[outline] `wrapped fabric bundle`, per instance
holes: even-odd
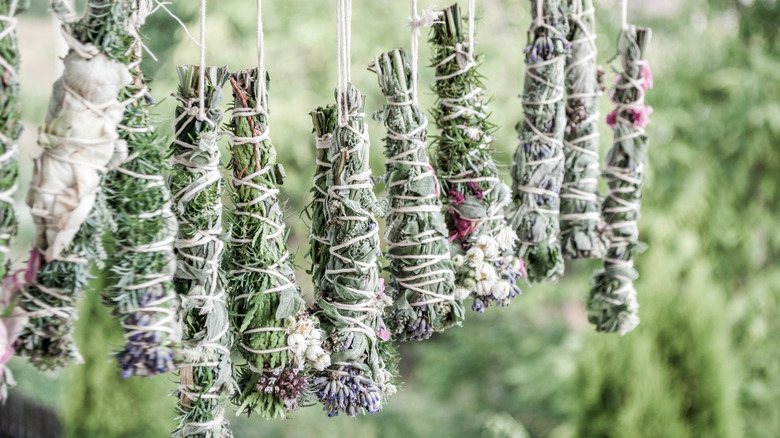
[[[337,98],[345,113],[341,115],[347,120],[336,125],[328,157],[332,166],[327,180],[328,192],[326,209],[330,255],[316,306],[325,335],[325,347],[331,354],[331,368],[317,374],[313,384],[317,397],[324,405],[329,416],[336,416],[340,411],[354,417],[360,412],[375,413],[382,409],[382,399],[396,392],[396,387],[392,384],[394,361],[390,335],[382,320],[383,309],[392,302],[384,291],[384,285],[379,273],[380,244],[376,217],[381,211],[374,194],[369,159],[369,143],[364,111],[366,97],[350,84]]]
[[[309,272],[312,276],[312,281],[314,288],[315,296],[319,295],[321,285],[328,262],[330,246],[327,233],[328,225],[326,216],[327,178],[332,166],[328,160],[328,153],[331,145],[332,135],[337,122],[337,111],[335,105],[330,105],[325,107],[319,107],[311,113],[315,137],[316,159],[316,167],[313,179],[312,200],[306,210],[308,217],[311,222],[309,237],[310,245],[308,256],[311,261],[311,267]]]
[[[133,53],[129,49],[134,37],[126,33],[126,4],[119,0],[90,0],[84,16],[75,22],[68,6],[57,0],[51,4],[63,22],[64,35],[71,50],[64,60],[63,75],[55,82],[45,122],[37,139],[44,152],[36,159],[28,201],[36,228],[34,247],[28,262],[26,277],[31,281],[21,289],[21,307],[30,319],[15,344],[15,348],[39,369],[49,370],[81,361],[73,337],[73,325],[76,317],[75,300],[86,285],[91,264],[105,259],[101,240],[106,211],[99,197],[101,177],[113,155],[118,136],[117,126],[123,115],[125,105],[116,99],[121,89],[132,81],[126,65]]]
[[[330,357],[322,347],[322,332],[317,328],[318,323],[305,312],[305,303],[295,282],[295,274],[286,244],[287,233],[282,206],[277,196],[285,175],[282,165],[276,162],[276,150],[271,141],[268,122],[267,75],[261,83],[257,68],[231,74],[230,80],[234,95],[233,117],[230,126],[232,133],[231,159],[232,181],[230,187],[235,209],[231,218],[231,236],[228,247],[229,257],[229,299],[233,326],[238,332],[237,348],[247,363],[239,366],[237,402],[239,409],[248,413],[256,412],[266,418],[282,418],[299,407],[308,385],[312,368],[322,371],[330,364]]]
[[[571,45],[571,56],[566,60],[565,74],[567,122],[564,135],[565,172],[560,197],[560,234],[562,255],[567,259],[588,258],[600,258],[604,252],[606,243],[599,226],[601,220],[600,201],[596,193],[600,170],[599,161],[598,101],[599,89],[594,9],[592,0],[568,0],[568,13],[569,31],[567,38]]]
[[[387,157],[385,180],[388,189],[389,206],[386,235],[387,255],[391,262],[389,268],[393,280],[388,294],[394,301],[387,320],[391,333],[399,340],[427,340],[435,331],[439,332],[462,322],[464,314],[462,303],[454,298],[455,284],[454,266],[450,259],[448,233],[442,212],[439,184],[426,153],[427,131],[427,118],[412,99],[412,71],[410,58],[405,50],[397,49],[381,54],[369,68],[375,72],[387,101],[385,108],[374,117],[383,122],[387,129],[385,153]]]
[[[564,174],[564,163],[563,140],[566,121],[564,95],[564,65],[569,46],[565,38],[568,32],[568,24],[565,13],[566,7],[564,0],[532,0],[532,24],[528,34],[528,45],[525,49],[526,72],[522,99],[524,118],[517,126],[519,134],[519,145],[515,153],[511,172],[513,181],[513,204],[508,208],[507,216],[520,241],[519,254],[526,262],[529,281],[555,280],[563,274],[564,264],[560,248],[559,225],[560,192]]]
[[[473,41],[467,40],[460,8],[457,3],[441,12],[440,20],[433,24],[430,41],[433,46],[432,62],[435,72],[433,88],[438,97],[436,107],[431,111],[441,134],[435,140],[437,172],[441,186],[441,196],[446,209],[445,219],[449,232],[456,272],[456,301],[470,296],[475,297],[471,309],[481,312],[492,304],[503,306],[521,292],[515,281],[525,275],[524,263],[515,256],[516,234],[507,224],[503,214],[504,208],[511,202],[509,188],[500,180],[490,144],[493,140],[492,133],[495,129],[488,119],[488,109],[483,96],[482,77],[478,70],[480,59],[473,52]]]
[[[165,161],[166,138],[156,131],[149,111],[153,101],[148,94],[147,81],[139,67],[143,55],[138,29],[144,23],[146,10],[133,0],[126,11],[135,38],[132,61],[128,67],[133,77],[133,82],[122,90],[120,98],[127,103],[119,131],[121,141],[117,143],[114,161],[115,168],[107,174],[105,181],[106,201],[112,215],[115,227],[109,237],[114,248],[109,260],[108,288],[103,292],[104,303],[109,306],[123,327],[126,344],[118,353],[122,377],[147,376],[173,371],[174,366],[171,348],[180,341],[181,334],[175,312],[178,305],[172,282],[175,269],[174,241],[177,227],[176,218],[171,210],[170,195],[162,175],[169,169]]]
[[[621,32],[619,43],[619,53],[621,61],[621,72],[612,96],[615,110],[608,115],[607,122],[613,129],[614,137],[612,146],[607,153],[604,175],[610,191],[603,204],[602,210],[608,233],[609,243],[603,262],[603,269],[596,272],[592,279],[592,287],[586,303],[589,321],[601,332],[617,332],[623,335],[631,331],[639,324],[637,294],[633,284],[638,275],[633,266],[634,255],[644,250],[646,245],[638,241],[638,223],[640,212],[642,189],[648,157],[648,138],[644,129],[650,123],[649,116],[653,108],[644,104],[645,92],[654,85],[649,65],[644,58],[644,51],[651,38],[651,29],[629,26]]]
[[[17,187],[18,165],[18,147],[17,142],[22,132],[21,115],[21,105],[19,99],[19,54],[15,29],[16,15],[26,10],[29,5],[29,1],[7,0],[0,0],[0,59],[0,74],[4,79],[0,84],[0,275],[4,280],[8,274],[12,263],[10,256],[10,241],[16,233],[17,225],[13,197]],[[7,399],[7,390],[15,384],[11,371],[4,366],[14,353],[13,345],[19,333],[27,322],[22,309],[16,306],[15,296],[18,289],[15,284],[14,277],[8,277],[8,283],[0,291],[0,403]]]
[[[204,71],[204,89],[199,90],[199,66],[177,66],[179,81],[178,93],[173,96],[180,102],[175,114],[175,138],[171,146],[172,168],[168,183],[172,196],[173,208],[179,223],[178,235],[175,242],[177,265],[174,284],[181,301],[180,310],[183,347],[180,358],[178,398],[179,424],[173,435],[177,437],[198,436],[228,437],[233,436],[224,417],[227,396],[232,392],[233,384],[230,355],[231,335],[221,266],[224,244],[222,240],[222,206],[223,182],[220,171],[220,154],[218,144],[218,128],[223,116],[218,106],[223,97],[222,88],[229,76],[226,67],[207,67]]]

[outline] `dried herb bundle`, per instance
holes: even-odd
[[[21,106],[19,98],[19,54],[15,29],[16,15],[26,10],[29,5],[29,1],[7,0],[0,0],[0,76],[4,78],[0,83],[0,278],[5,279],[11,267],[10,250],[10,241],[16,233],[17,223],[13,202],[13,196],[17,188],[18,164],[18,147],[17,143],[23,128],[21,122]],[[15,296],[17,289],[13,276],[9,278],[0,291],[0,402],[4,402],[8,395],[8,388],[16,385],[10,370],[4,366],[14,353],[13,345],[19,332],[27,322],[22,310],[17,305]]]
[[[38,139],[43,152],[35,161],[35,169],[28,200],[36,227],[35,246],[28,261],[27,276],[30,281],[21,291],[21,307],[31,319],[14,345],[20,354],[28,357],[37,368],[47,370],[81,361],[73,339],[73,325],[76,317],[75,300],[86,285],[91,262],[106,259],[101,246],[103,227],[106,220],[106,208],[101,200],[100,184],[102,173],[112,157],[118,136],[117,126],[124,112],[124,104],[117,100],[120,90],[132,80],[126,66],[132,56],[133,36],[126,32],[127,5],[121,0],[92,0],[88,2],[85,14],[79,21],[70,22],[72,13],[67,5],[59,0],[53,0],[52,6],[63,22],[64,33],[71,50],[65,58],[63,76],[55,82],[46,120]]]
[[[231,161],[232,179],[231,194],[235,207],[231,220],[231,237],[229,243],[229,299],[233,324],[238,332],[238,350],[247,362],[239,368],[236,401],[241,411],[258,413],[265,418],[285,417],[289,412],[298,408],[309,383],[311,367],[323,371],[330,363],[330,357],[322,347],[322,333],[317,327],[317,322],[304,312],[305,303],[295,282],[295,274],[286,244],[287,235],[282,205],[277,196],[285,175],[269,135],[267,95],[268,77],[262,84],[258,79],[258,69],[251,69],[231,74],[230,78],[234,99],[233,117],[230,126],[232,132]]]
[[[183,349],[180,362],[178,397],[179,425],[173,435],[177,437],[196,436],[232,437],[224,415],[227,398],[233,387],[230,353],[232,334],[230,330],[221,263],[224,246],[222,239],[222,197],[224,185],[220,171],[221,165],[218,143],[218,128],[223,116],[218,106],[223,97],[222,88],[229,76],[226,67],[206,67],[204,72],[203,117],[199,118],[199,66],[177,66],[179,82],[178,92],[174,96],[179,102],[175,115],[175,138],[171,147],[172,169],[168,184],[172,193],[173,208],[180,225],[175,244],[177,256],[177,269],[175,275],[175,288],[181,300],[180,312],[183,324]]]
[[[482,75],[477,71],[481,58],[472,51],[459,5],[455,4],[442,11],[440,20],[433,24],[430,40],[433,47],[432,61],[435,72],[434,92],[438,95],[436,107],[431,111],[441,134],[434,140],[438,176],[442,186],[442,200],[446,208],[446,219],[456,270],[456,299],[463,299],[470,295],[475,298],[471,309],[481,312],[492,304],[507,305],[510,299],[522,293],[515,281],[525,275],[522,261],[515,256],[516,234],[507,224],[502,212],[510,201],[509,188],[500,180],[490,144],[495,127],[488,119],[488,109],[483,97]]]
[[[565,76],[567,121],[563,142],[565,157],[565,173],[560,195],[560,237],[563,256],[568,259],[585,258],[600,258],[604,252],[606,243],[599,226],[601,219],[599,198],[596,192],[600,172],[599,157],[598,104],[599,88],[594,9],[592,0],[568,0],[568,13],[569,31],[567,38],[571,45],[571,56],[566,59]]]
[[[133,82],[121,91],[120,100],[127,103],[123,119],[119,126],[119,134],[122,141],[118,142],[114,159],[116,167],[105,176],[106,203],[112,215],[115,228],[108,236],[114,248],[109,258],[108,288],[103,292],[103,302],[113,309],[112,313],[120,322],[125,332],[126,345],[118,353],[122,376],[149,376],[174,370],[171,348],[181,339],[175,312],[177,304],[172,282],[176,266],[173,248],[177,225],[171,208],[169,192],[162,174],[168,170],[164,155],[167,139],[156,131],[150,111],[153,101],[148,94],[147,81],[139,67],[143,50],[139,40],[135,40],[133,59],[128,67],[133,77]],[[136,2],[129,2],[128,16],[138,27],[144,22]]]
[[[312,281],[316,295],[318,296],[328,261],[330,246],[327,233],[328,227],[326,215],[327,177],[332,167],[328,159],[328,155],[334,130],[337,122],[337,110],[334,104],[319,108],[311,112],[315,137],[316,159],[316,165],[315,174],[313,178],[312,201],[307,207],[306,212],[311,223],[309,236],[310,246],[307,256],[311,259],[311,267],[308,272],[312,275]]]
[[[586,302],[589,321],[595,325],[598,331],[626,334],[639,324],[637,299],[633,281],[638,275],[633,266],[634,255],[644,250],[646,245],[638,241],[638,229],[643,181],[648,157],[648,138],[644,130],[650,121],[648,117],[653,108],[644,104],[645,92],[654,85],[647,61],[643,59],[645,49],[651,38],[651,29],[630,26],[621,32],[619,40],[619,55],[621,59],[621,72],[611,98],[617,108],[606,118],[614,133],[613,144],[607,153],[604,175],[609,188],[609,193],[601,207],[608,231],[609,244],[603,260],[603,269],[596,272],[592,279],[592,288]]]
[[[564,163],[563,140],[566,121],[564,94],[564,65],[569,46],[565,38],[568,32],[565,0],[535,0],[531,2],[532,24],[528,34],[528,45],[525,49],[526,72],[522,99],[524,118],[517,126],[519,145],[515,153],[511,172],[513,181],[513,202],[507,212],[508,219],[520,240],[519,254],[526,262],[529,281],[555,280],[563,274],[564,266],[560,248],[559,225],[560,190],[564,175]]]
[[[450,259],[448,233],[442,212],[439,184],[426,153],[427,133],[427,117],[412,100],[412,67],[408,53],[401,48],[380,54],[369,68],[376,73],[387,103],[383,110],[374,115],[376,119],[384,122],[388,132],[385,138],[386,172],[384,178],[388,188],[389,207],[386,232],[387,256],[391,262],[389,267],[392,283],[389,293],[394,303],[389,312],[388,324],[393,335],[400,340],[426,340],[436,331],[440,332],[462,321],[464,315],[462,303],[454,299],[455,283],[454,266]]]
[[[381,318],[384,307],[391,304],[379,275],[380,246],[376,216],[381,212],[374,193],[369,162],[369,142],[364,112],[365,98],[351,83],[343,93],[336,93],[345,111],[346,123],[341,123],[335,128],[329,154],[332,167],[327,179],[328,194],[327,199],[328,238],[330,243],[330,256],[316,305],[326,340],[326,349],[331,352],[332,367],[316,375],[314,386],[318,399],[323,403],[329,416],[335,416],[342,411],[353,417],[362,412],[374,413],[381,410],[383,398],[394,393],[396,389],[392,383],[394,360],[388,332]]]

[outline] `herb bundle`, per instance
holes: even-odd
[[[277,154],[269,136],[267,96],[268,78],[261,82],[256,68],[233,73],[230,78],[234,99],[233,117],[230,126],[232,133],[231,158],[232,181],[231,194],[235,207],[231,221],[231,237],[229,243],[229,297],[232,321],[239,335],[238,350],[247,362],[239,368],[236,401],[241,411],[256,412],[266,418],[283,417],[298,407],[309,383],[309,369],[323,370],[330,365],[330,357],[322,347],[322,333],[317,327],[317,322],[304,312],[305,303],[295,282],[295,276],[286,243],[287,234],[282,206],[277,196],[285,175],[282,166],[276,160]]]
[[[154,375],[174,370],[171,348],[181,339],[175,312],[177,304],[172,281],[176,266],[173,249],[177,226],[175,216],[171,210],[170,195],[162,175],[168,168],[163,157],[167,139],[156,131],[150,111],[153,102],[149,96],[147,81],[139,67],[142,54],[142,46],[138,38],[133,46],[134,56],[128,67],[133,77],[133,82],[120,92],[120,99],[127,103],[119,131],[120,138],[115,155],[116,167],[105,176],[106,203],[112,215],[115,228],[109,237],[114,247],[109,262],[108,286],[102,295],[104,303],[110,306],[123,327],[126,344],[118,354],[122,377]],[[142,11],[136,6],[125,9],[129,19],[138,27],[143,21]],[[139,39],[136,28],[134,33]]]
[[[100,182],[102,173],[112,157],[118,136],[117,125],[123,116],[124,104],[117,100],[120,90],[132,80],[126,66],[132,54],[128,49],[135,39],[126,32],[126,4],[119,0],[91,0],[88,4],[84,17],[77,21],[71,21],[72,12],[64,2],[55,0],[51,4],[63,22],[64,34],[71,50],[65,58],[63,76],[55,82],[47,115],[38,140],[43,152],[35,161],[34,175],[28,200],[36,227],[36,236],[27,269],[30,282],[22,288],[20,305],[30,319],[14,345],[18,351],[40,369],[48,370],[81,361],[73,339],[73,325],[76,317],[75,300],[86,285],[91,262],[106,259],[101,244],[103,225],[106,219],[106,208],[101,200]]]
[[[560,195],[560,234],[562,255],[567,259],[588,258],[599,258],[603,255],[606,243],[599,226],[601,220],[600,201],[596,192],[600,172],[599,157],[598,104],[599,88],[594,9],[592,0],[568,0],[569,12],[568,16],[569,28],[567,39],[571,45],[571,56],[567,58],[565,70],[566,102],[567,121],[563,142],[565,158],[565,173]]]
[[[223,116],[218,106],[223,97],[222,88],[229,76],[226,67],[206,67],[204,71],[203,101],[199,101],[199,66],[186,65],[177,67],[179,82],[178,92],[174,96],[179,102],[175,115],[175,138],[171,147],[172,169],[168,184],[172,193],[173,208],[179,223],[178,234],[175,243],[177,262],[174,284],[181,301],[180,311],[183,324],[183,344],[178,393],[179,424],[173,437],[204,436],[231,437],[232,433],[224,416],[227,398],[233,387],[230,353],[231,337],[221,266],[224,244],[222,240],[222,206],[223,182],[220,170],[220,153],[218,145],[218,128]],[[198,114],[202,103],[203,117]]]
[[[327,178],[332,166],[328,160],[328,155],[334,130],[337,122],[337,110],[334,104],[323,107],[319,107],[311,113],[315,138],[316,160],[316,167],[313,179],[312,200],[306,210],[308,217],[311,222],[309,237],[310,245],[308,256],[311,261],[310,273],[312,278],[315,294],[319,293],[327,264],[330,246],[327,233],[328,225],[326,216]]]
[[[332,366],[313,379],[316,394],[330,417],[342,411],[353,417],[362,412],[374,413],[381,410],[383,398],[394,393],[396,389],[392,383],[394,359],[392,347],[388,341],[390,336],[381,318],[384,307],[391,304],[379,275],[380,248],[378,224],[375,215],[381,211],[374,194],[369,159],[369,143],[364,111],[366,97],[349,83],[345,90],[337,93],[338,103],[345,112],[339,116],[344,118],[335,128],[328,157],[332,166],[327,179],[328,192],[326,213],[328,220],[328,238],[330,245],[330,256],[316,305],[325,335],[325,346],[331,353]]]
[[[18,141],[23,129],[21,122],[21,104],[19,98],[20,84],[18,74],[20,56],[15,29],[16,15],[26,10],[30,1],[2,0],[0,4],[0,56],[0,74],[4,79],[0,84],[0,278],[5,278],[11,266],[9,242],[16,233],[17,225],[13,197],[17,188],[18,166]],[[0,349],[0,354],[5,353]]]
[[[633,266],[634,255],[644,250],[645,245],[638,241],[638,229],[643,181],[648,157],[648,138],[644,130],[650,121],[648,117],[653,108],[644,104],[645,92],[654,85],[649,65],[643,58],[645,49],[651,38],[651,29],[629,26],[620,33],[619,46],[622,68],[611,99],[617,108],[607,116],[607,122],[613,129],[614,137],[612,146],[607,153],[604,175],[610,190],[601,208],[607,228],[609,241],[603,261],[603,269],[596,272],[592,279],[592,287],[586,303],[589,321],[601,332],[617,332],[623,335],[634,329],[639,323],[637,313],[639,307],[633,282],[638,275]]]
[[[564,96],[564,65],[569,46],[565,38],[568,32],[565,0],[533,0],[532,5],[532,24],[528,34],[528,45],[525,49],[526,72],[522,99],[524,118],[517,126],[519,145],[515,153],[511,170],[513,182],[513,204],[508,208],[507,215],[520,240],[519,254],[526,262],[529,281],[555,280],[563,274],[564,264],[561,253],[559,235],[560,190],[564,175],[564,153],[562,148],[566,120]]]
[[[511,202],[509,188],[500,180],[491,147],[495,127],[488,119],[488,109],[483,97],[482,75],[477,71],[481,58],[472,51],[473,41],[467,41],[460,6],[456,4],[442,11],[440,20],[433,24],[430,40],[433,46],[434,90],[438,97],[436,107],[431,111],[441,134],[434,140],[438,176],[442,187],[441,196],[446,209],[445,219],[449,232],[456,272],[456,290],[454,296],[458,301],[471,295],[475,298],[471,309],[481,312],[492,304],[507,305],[510,299],[522,293],[515,281],[525,275],[523,262],[515,256],[516,234],[507,224],[502,211]]]
[[[462,303],[454,298],[455,283],[454,266],[450,259],[448,233],[442,212],[438,181],[426,153],[427,131],[427,117],[412,100],[412,68],[408,53],[401,48],[381,54],[369,68],[376,73],[387,103],[384,109],[375,115],[378,120],[383,121],[387,129],[385,152],[387,159],[385,179],[389,193],[386,237],[388,248],[386,253],[391,262],[389,268],[393,283],[389,292],[393,302],[388,321],[389,329],[398,340],[426,340],[436,331],[442,331],[462,321],[464,315]]]

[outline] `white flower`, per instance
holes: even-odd
[[[468,251],[466,256],[470,263],[477,266],[483,262],[484,258],[484,252],[478,247],[471,247]]]
[[[492,284],[496,279],[497,275],[494,267],[492,263],[488,262],[484,262],[477,266],[476,277],[476,281],[488,281]]]
[[[316,345],[314,346],[310,346],[306,351],[306,357],[312,364],[315,368],[319,370],[323,370],[330,365],[330,357],[320,346]]]
[[[307,346],[306,338],[302,334],[294,333],[287,336],[287,344],[294,356],[301,357],[305,354]]]
[[[456,288],[454,292],[453,297],[457,300],[463,300],[467,298],[470,294],[470,290],[463,288]]]
[[[494,283],[491,289],[491,294],[497,299],[503,299],[508,297],[511,291],[511,286],[509,282],[505,281],[498,281]]]
[[[476,293],[481,296],[486,296],[491,294],[491,289],[495,283],[495,279],[485,280],[477,282]]]
[[[487,259],[493,259],[499,256],[499,245],[497,241],[493,238],[487,235],[483,235],[478,238],[476,245],[481,248],[484,253],[484,257]]]
[[[518,239],[516,233],[509,226],[503,225],[496,235],[496,239],[498,243],[502,250],[507,251],[513,251],[515,247],[516,243]]]
[[[331,364],[331,359],[329,355],[327,354],[323,354],[311,365],[317,370],[321,371],[330,366]]]
[[[452,256],[452,262],[457,266],[461,265],[463,264],[465,260],[462,254],[459,254]]]

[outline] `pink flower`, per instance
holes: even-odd
[[[379,283],[381,287],[381,291],[379,295],[377,296],[382,296],[385,292],[385,279],[380,277],[379,279]]]
[[[616,84],[620,83],[620,82],[622,79],[622,75],[618,75],[614,78],[613,82]]]
[[[484,195],[477,182],[471,181],[467,183],[469,187],[480,200],[483,199]]]
[[[451,232],[449,240],[451,242],[462,239],[471,234],[478,226],[478,222],[474,221],[463,220],[457,212],[453,211],[451,213],[455,224],[456,232]]]
[[[461,204],[465,199],[465,195],[459,192],[452,190],[451,189],[448,193],[449,197],[452,198],[450,202],[453,206],[457,206]]]
[[[609,127],[614,128],[617,122],[617,109],[615,109],[607,115],[606,121]]]
[[[630,110],[632,117],[632,122],[635,127],[644,128],[649,125],[650,121],[649,116],[653,111],[652,106],[645,106],[638,110]]]
[[[390,338],[390,333],[387,329],[383,319],[379,318],[379,327],[377,333],[378,337],[384,341],[388,341]]]
[[[643,65],[642,70],[640,74],[640,78],[642,81],[642,88],[646,91],[649,89],[653,88],[653,78],[649,63],[645,62]]]
[[[433,177],[435,186],[435,194],[437,198],[439,197],[441,192],[440,187],[440,185],[438,179],[435,175],[435,170],[430,164],[427,166],[431,173]]]

